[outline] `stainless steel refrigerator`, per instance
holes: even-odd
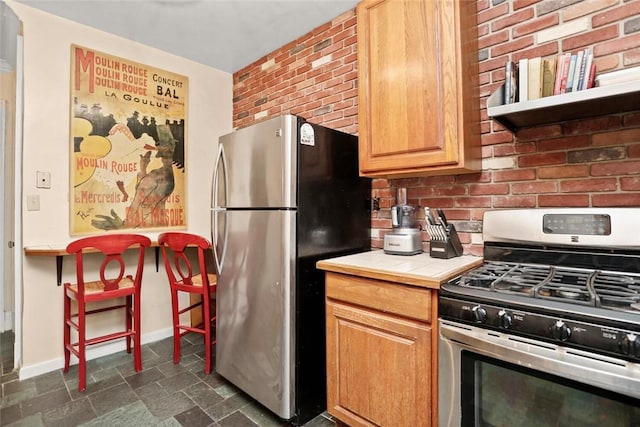
[[[359,177],[357,137],[310,123],[300,117],[286,114],[221,136],[212,185],[212,219],[213,249],[218,275],[216,305],[217,314],[215,367],[217,372],[280,417],[300,425],[326,409],[324,274],[314,267],[319,259],[370,250],[371,180]]]

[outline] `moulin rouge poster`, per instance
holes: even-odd
[[[133,229],[186,228],[186,200],[185,163],[188,77],[72,44],[71,49],[71,154],[71,234],[95,234],[103,231]]]

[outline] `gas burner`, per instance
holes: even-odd
[[[518,294],[533,295],[533,288],[532,286],[513,279],[499,279],[493,283],[493,289],[497,292],[517,293]]]

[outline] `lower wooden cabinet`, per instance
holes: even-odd
[[[437,382],[436,337],[430,321],[437,318],[437,290],[417,287],[335,273],[326,272],[327,364],[328,412],[340,421],[350,426],[409,426],[413,427],[437,425]]]

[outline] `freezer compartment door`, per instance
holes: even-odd
[[[220,137],[220,148],[224,162],[217,162],[213,207],[240,208],[273,208],[297,206],[295,176],[297,168],[297,116],[286,115],[259,123]]]
[[[295,313],[293,289],[295,281],[294,236],[296,212],[287,210],[227,211],[217,213],[226,217],[227,240],[222,267],[218,274],[216,305],[217,320],[216,337],[216,371],[224,377],[282,418],[289,420],[295,413],[294,380],[293,317]]]

